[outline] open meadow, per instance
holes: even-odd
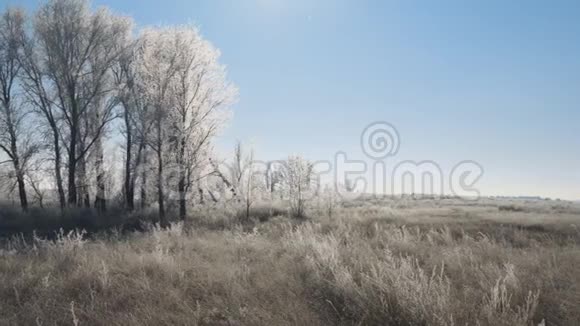
[[[162,326],[166,325],[249,326],[320,325],[447,326],[580,326],[580,59],[580,1],[529,1],[175,0],[153,1],[115,0],[0,0],[0,326]]]
[[[232,209],[215,207],[196,210],[186,221],[173,224],[167,230],[148,225],[146,232],[118,229],[94,234],[63,231],[46,239],[39,235],[14,237],[3,243],[0,253],[0,324],[5,325],[511,325],[579,325],[580,318],[580,204],[561,201],[532,201],[484,198],[477,201],[413,199],[398,200],[368,198],[344,202],[331,215],[315,205],[308,210],[308,218],[298,219],[285,216],[283,207],[255,206],[250,220],[243,218]],[[11,217],[5,214],[2,223]]]

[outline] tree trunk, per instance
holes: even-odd
[[[134,178],[132,172],[131,166],[132,162],[132,134],[131,123],[128,110],[129,109],[125,108],[124,113],[124,120],[126,128],[126,147],[125,170],[125,178],[124,182],[125,198],[125,203],[127,211],[133,211],[134,207]]]
[[[13,165],[15,170],[17,181],[19,196],[21,207],[24,212],[28,212],[28,203],[25,183],[24,178],[24,173],[23,168],[21,164],[17,150],[17,145],[16,141],[15,134],[11,134],[11,149],[13,157]],[[14,130],[10,130],[11,132]]]
[[[141,170],[141,187],[140,191],[141,203],[141,209],[145,209],[148,205],[147,202],[148,200],[147,195],[148,175],[147,177],[148,159],[148,155],[147,150],[144,150],[143,155],[143,162]]]
[[[78,199],[77,203],[78,207],[82,207],[89,208],[91,207],[90,202],[90,196],[88,187],[87,170],[87,163],[84,157],[79,159],[77,171],[78,175],[76,179],[77,183],[77,193]],[[84,151],[84,144],[81,143],[79,147],[79,151]]]
[[[205,201],[204,198],[204,192],[202,188],[200,187],[198,187],[199,197],[201,206],[202,205],[203,205]]]
[[[26,191],[25,186],[24,175],[23,177],[22,171],[20,171],[16,173],[18,174],[17,179],[19,194],[21,207],[24,212],[28,212],[28,203]]]
[[[181,220],[185,220],[187,212],[186,211],[186,199],[185,182],[185,178],[183,175],[180,179],[178,183],[179,203],[179,216]]]
[[[66,201],[61,171],[61,159],[60,142],[58,130],[55,124],[51,124],[54,139],[53,140],[54,144],[55,158],[54,166],[56,183],[59,202],[61,211],[66,207]]]
[[[103,167],[104,156],[102,144],[100,135],[95,144],[95,148],[97,155],[95,163],[95,167],[97,176],[96,180],[97,188],[95,199],[95,207],[98,213],[102,214],[106,211],[105,180],[105,173]]]
[[[76,127],[71,128],[70,142],[68,162],[68,202],[69,206],[75,206],[77,202],[76,168],[77,168],[76,155],[77,136]]]
[[[22,165],[19,158],[17,137],[15,123],[12,116],[10,97],[9,92],[4,88],[2,93],[4,105],[5,117],[4,117],[8,132],[9,143],[10,148],[9,150],[3,147],[4,150],[12,160],[14,171],[16,175],[19,194],[20,203],[22,210],[26,212],[28,209],[28,204],[25,186],[23,166]]]
[[[126,191],[126,196],[128,199],[127,204],[128,202],[128,210],[130,211],[134,210],[135,205],[134,203],[137,174],[138,169],[142,166],[142,160],[144,159],[145,147],[145,143],[141,142],[138,149],[137,154],[133,168],[130,167],[131,172],[131,176],[128,187]],[[142,185],[142,189],[146,189],[143,187]],[[147,176],[142,176],[145,177]],[[144,199],[146,198],[141,198]]]
[[[183,138],[180,142],[179,157],[178,156],[179,174],[180,172],[178,185],[179,203],[179,217],[183,222],[186,218],[186,180],[185,163],[184,165],[185,157],[185,141]]]
[[[134,207],[134,184],[132,181],[133,178],[131,169],[130,158],[130,154],[128,152],[125,164],[125,178],[124,182],[125,200],[125,205],[128,212],[133,211]]]
[[[157,150],[156,148],[157,156],[157,161],[158,165],[157,178],[158,201],[158,205],[160,224],[162,228],[168,227],[168,223],[166,219],[164,201],[163,168],[164,168],[163,155],[163,144],[161,119],[158,119],[157,124]]]
[[[130,181],[128,187],[125,191],[126,201],[126,207],[127,211],[131,212],[134,210],[135,204],[135,186],[134,182]]]
[[[157,182],[158,198],[158,202],[159,216],[161,227],[166,227],[167,223],[165,214],[164,199],[163,176],[163,162],[162,153],[160,150],[157,152],[158,166]]]

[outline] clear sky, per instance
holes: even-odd
[[[388,121],[398,128],[401,138],[401,147],[396,160],[435,160],[446,170],[461,160],[475,160],[484,167],[485,173],[478,186],[487,195],[537,195],[580,200],[580,1],[491,0],[479,1],[261,0],[94,0],[94,5],[107,5],[117,12],[132,16],[139,26],[150,25],[194,23],[200,27],[203,35],[222,51],[222,62],[228,66],[229,76],[239,87],[240,95],[231,124],[218,141],[220,151],[229,151],[237,139],[254,144],[257,154],[265,159],[280,159],[291,153],[300,153],[311,159],[330,159],[337,150],[345,151],[354,159],[364,157],[359,147],[359,134],[366,125],[377,120]],[[39,4],[36,0],[0,0],[0,4],[17,4],[31,9]]]

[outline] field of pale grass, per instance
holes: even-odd
[[[50,238],[13,236],[0,248],[0,325],[499,325],[580,325],[580,207],[574,203],[549,201],[515,201],[484,199],[477,202],[463,202],[456,200],[424,200],[392,201],[365,199],[346,203],[329,216],[315,205],[309,211],[309,219],[297,221],[284,216],[266,218],[263,208],[255,211],[255,219],[241,222],[239,216],[226,210],[209,209],[197,212],[184,224],[177,223],[165,230],[151,226],[147,232],[109,232],[98,234],[63,231]]]

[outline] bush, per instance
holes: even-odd
[[[277,206],[271,205],[261,204],[263,205],[257,205],[250,207],[250,219],[256,219],[260,222],[267,222],[270,218],[278,216],[287,216],[288,212],[287,210]],[[245,221],[247,213],[246,209],[239,209],[237,212],[237,217],[239,221]]]
[[[511,204],[509,205],[502,205],[498,206],[498,210],[500,211],[517,212],[523,212],[525,208]]]
[[[44,237],[54,237],[55,233],[62,229],[66,232],[74,230],[84,230],[91,234],[113,229],[117,228],[130,230],[125,225],[137,225],[139,220],[149,223],[153,222],[155,214],[148,211],[127,214],[122,207],[110,207],[105,214],[98,214],[96,210],[89,208],[66,208],[63,212],[58,208],[49,208],[41,209],[37,207],[31,207],[28,212],[24,213],[18,208],[4,205],[0,205],[0,238],[18,234],[23,234],[29,236],[34,232]]]

